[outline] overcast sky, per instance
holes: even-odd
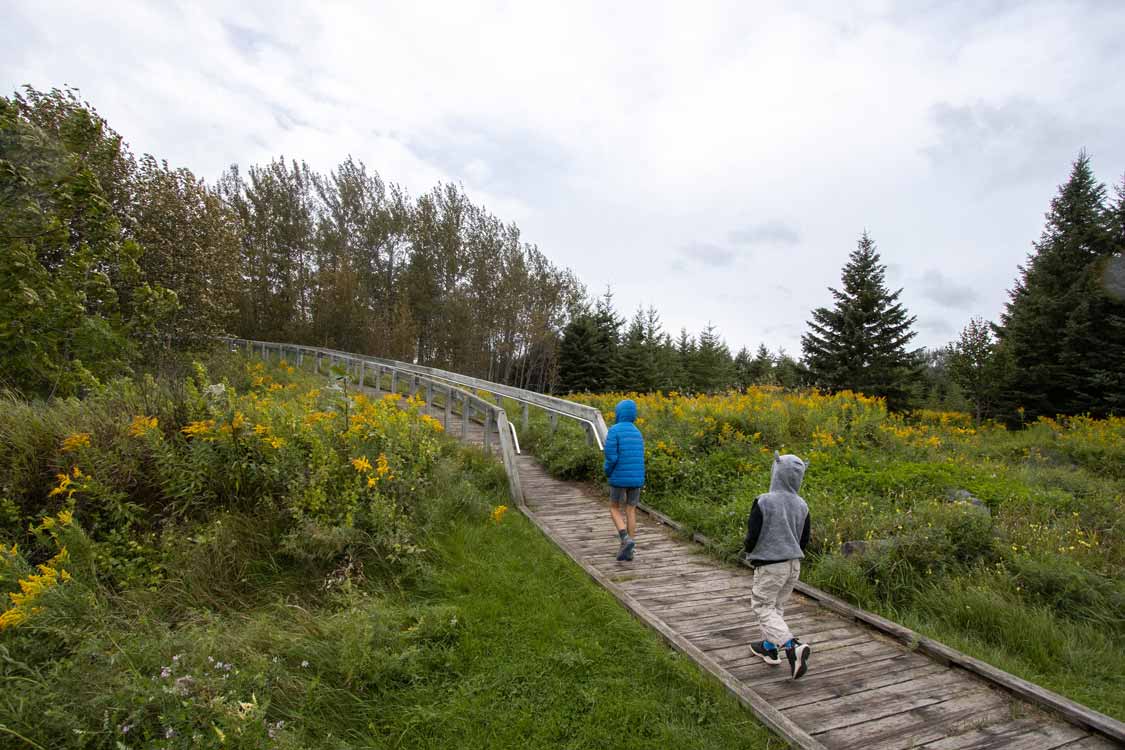
[[[571,267],[594,294],[611,285],[621,311],[655,304],[670,332],[714,323],[733,349],[764,343],[796,353],[811,308],[832,303],[828,293],[861,232],[868,229],[917,323],[919,345],[943,345],[975,314],[996,319],[1021,263],[1041,230],[1044,210],[1079,150],[1085,146],[1102,181],[1119,182],[1125,170],[1125,2],[891,2],[679,3],[271,2],[103,3],[5,0],[0,23],[0,94],[22,86],[77,86],[131,145],[212,180],[231,162],[247,166],[284,153],[326,171],[350,154],[417,194],[440,180],[461,182],[476,201],[518,226],[554,262]]]

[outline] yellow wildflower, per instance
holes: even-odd
[[[72,523],[73,519],[73,512],[68,510],[63,510],[59,512],[58,517],[57,517],[60,524],[64,526],[68,526]]]
[[[271,429],[269,425],[261,424],[255,424],[253,428],[255,435],[260,436],[264,436],[269,434]]]
[[[499,505],[494,508],[491,514],[491,520],[495,523],[500,523],[508,508],[506,505]]]
[[[61,448],[62,452],[72,452],[84,447],[89,447],[91,435],[84,432],[82,433],[74,433],[66,437],[63,442]]]
[[[389,463],[385,454],[381,452],[377,458],[376,465],[376,472],[380,478],[389,474]]]
[[[275,449],[279,449],[286,444],[284,439],[279,437],[271,437],[266,440],[266,443]]]
[[[247,420],[244,414],[240,412],[236,412],[231,424],[232,429],[236,430],[244,426]]]
[[[206,439],[215,428],[215,419],[208,419],[193,422],[182,428],[181,432],[190,437],[195,438],[201,438]]]
[[[372,469],[372,465],[365,455],[352,460],[351,462],[356,471],[361,473],[369,471]]]
[[[377,479],[370,475],[367,479],[367,488],[374,488],[377,483]]]
[[[155,417],[148,417],[144,415],[138,415],[133,417],[128,432],[130,436],[137,437],[142,437],[152,430],[157,428],[159,420]]]

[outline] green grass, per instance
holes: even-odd
[[[432,567],[407,590],[358,580],[335,594],[323,594],[317,581],[295,579],[287,567],[249,573],[267,595],[247,597],[246,591],[218,592],[212,607],[182,605],[201,589],[198,583],[89,601],[76,589],[51,601],[32,627],[14,628],[0,644],[0,734],[7,734],[3,747],[95,747],[464,748],[650,748],[654,747],[761,748],[780,745],[727,692],[630,615],[518,514],[509,513],[499,525],[475,518],[455,522],[435,543]],[[226,517],[225,524],[253,536],[251,518]],[[182,562],[185,569],[215,562],[210,552]],[[238,719],[239,704],[250,704],[246,719]],[[269,536],[264,529],[250,546]]]
[[[368,426],[357,433],[340,429],[323,411],[341,408],[337,396],[311,392],[323,383],[302,373],[270,370],[286,387],[273,388],[262,370],[231,357],[192,368],[191,378],[117,383],[81,402],[30,403],[14,399],[0,418],[0,511],[0,614],[25,613],[27,618],[0,628],[0,748],[197,749],[525,748],[782,747],[722,686],[660,641],[514,510],[495,523],[489,513],[506,500],[506,480],[498,464],[442,435],[419,415],[355,402],[350,415]],[[67,575],[17,608],[6,597],[34,578],[39,564]],[[355,457],[385,454],[392,470],[373,487]],[[79,463],[83,470],[76,495],[48,494]],[[156,414],[162,433],[129,434],[133,416]],[[208,442],[182,436],[183,425],[212,418]],[[76,452],[59,449],[75,433],[89,434],[88,444]],[[218,403],[200,396],[218,380],[228,389]],[[274,434],[286,438],[281,450],[263,447]],[[315,409],[324,417],[311,424],[303,417]],[[272,426],[260,436],[250,425]]]
[[[725,691],[687,659],[673,652],[566,558],[523,517],[510,513],[500,525],[460,525],[441,545],[441,570],[433,580],[433,599],[456,607],[465,619],[464,631],[450,661],[450,679],[409,689],[396,696],[394,726],[405,731],[396,747],[434,747],[448,743],[464,747],[623,748],[682,747],[747,748],[768,746],[770,735]],[[427,716],[429,720],[411,725],[410,716]]]

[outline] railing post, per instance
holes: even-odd
[[[297,362],[298,368],[303,369],[303,351],[304,351],[302,347],[298,347],[297,352]]]
[[[462,415],[462,439],[467,439],[469,431],[469,424],[471,413],[471,401],[468,397],[463,395],[461,398]]]
[[[483,440],[483,447],[485,454],[491,454],[490,445],[491,430],[493,423],[493,409],[486,407],[484,416],[482,436]]]
[[[525,402],[521,404],[521,422],[522,430],[526,432],[529,425],[529,405]]]
[[[553,437],[557,429],[558,421],[558,415],[554,412],[550,412],[549,415],[550,433]]]
[[[448,430],[452,414],[452,387],[447,386],[446,390],[444,408],[444,419],[443,426]]]
[[[498,430],[498,437],[501,456],[508,478],[510,498],[517,507],[523,507],[525,503],[516,460],[515,450],[511,433],[509,431],[506,415],[502,410],[497,414]]]
[[[365,384],[365,361],[361,359],[360,364],[359,386],[362,388]]]
[[[434,390],[432,381],[428,381],[426,388],[426,402],[427,406],[431,405],[433,401],[433,396]]]
[[[397,393],[397,371],[395,368],[391,368],[391,372],[390,393]]]

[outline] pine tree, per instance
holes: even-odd
[[[694,362],[696,353],[696,344],[694,338],[687,332],[686,328],[682,328],[675,345],[676,355],[679,366],[679,381],[676,388],[683,392],[692,392],[698,390],[692,376],[695,368]]]
[[[817,385],[830,391],[849,389],[886,398],[890,408],[899,409],[906,407],[911,384],[918,376],[918,353],[905,348],[916,334],[911,330],[915,320],[898,300],[902,289],[890,293],[885,284],[885,268],[871,238],[864,232],[842,272],[843,290],[829,289],[836,301],[834,308],[817,308],[809,324],[810,331],[801,338],[805,359],[812,378]]]
[[[977,423],[987,416],[991,416],[1001,393],[1002,384],[1005,379],[1003,353],[998,349],[991,325],[980,318],[973,318],[962,331],[957,342],[951,346],[946,358],[950,376],[961,389],[972,405]]]
[[[1088,155],[1083,151],[1074,163],[1070,176],[1052,201],[1043,233],[1012,291],[998,330],[1015,366],[1008,390],[1015,406],[1024,408],[1028,417],[1090,411],[1099,415],[1120,408],[1122,361],[1121,305],[1106,293],[1102,280],[1113,256],[1112,213],[1105,208],[1105,186],[1095,180]]]
[[[774,359],[768,348],[764,344],[760,344],[750,365],[748,375],[750,384],[760,385],[771,384],[775,383],[774,376]]]
[[[717,334],[713,324],[709,324],[700,334],[692,363],[692,367],[689,371],[694,389],[703,392],[717,392],[729,386],[733,379],[731,355],[727,346]]]
[[[744,392],[753,382],[751,375],[751,371],[753,359],[747,347],[743,346],[739,350],[735,356],[733,362],[733,369],[734,383],[740,392]]]
[[[605,373],[600,361],[597,343],[598,331],[593,316],[586,311],[573,316],[564,329],[559,354],[559,369],[560,387],[563,393],[590,392],[599,392],[604,381]]]

